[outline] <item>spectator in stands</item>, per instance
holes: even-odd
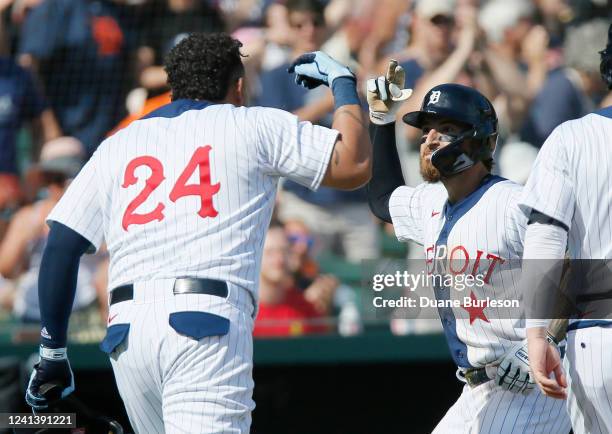
[[[22,28],[19,50],[19,63],[36,73],[43,85],[45,94],[58,119],[64,134],[76,137],[84,144],[89,154],[93,153],[106,134],[123,117],[126,86],[131,81],[127,68],[130,36],[122,22],[124,10],[121,6],[122,0],[44,0],[30,11]]]
[[[52,111],[48,108],[35,86],[29,73],[18,65],[9,57],[0,56],[0,219],[4,221],[7,216],[18,206],[22,198],[22,190],[20,186],[20,170],[17,157],[17,140],[19,131],[23,124],[28,123],[34,144],[31,160],[35,161],[38,157],[39,148],[38,143],[55,138],[60,135],[60,131]],[[0,222],[0,240],[4,231]]]
[[[414,0],[378,0],[373,2],[373,10],[369,17],[369,29],[364,36],[365,38],[359,51],[359,61],[365,72],[368,76],[379,74],[378,68],[385,57],[385,60],[389,53],[395,53],[400,51],[408,44],[408,36],[409,24],[412,19],[412,11],[414,4]]]
[[[300,220],[290,220],[285,222],[284,227],[290,245],[289,249],[288,266],[290,272],[293,278],[293,284],[298,290],[302,291],[305,299],[311,303],[320,314],[325,315],[329,315],[332,311],[335,293],[340,283],[335,276],[328,274],[320,274],[319,265],[311,256],[314,243],[314,238],[306,225]]]
[[[139,62],[142,69],[139,80],[141,86],[149,91],[149,97],[158,95],[167,91],[167,76],[163,68],[163,58],[178,42],[190,33],[197,32],[220,32],[224,30],[224,24],[218,11],[211,6],[209,2],[198,0],[168,0],[162,5],[156,2],[150,4],[147,13],[148,18],[144,20],[143,38],[138,53]]]
[[[444,62],[452,51],[452,34],[454,27],[454,6],[452,0],[418,0],[415,7],[410,25],[411,32],[410,43],[403,51],[392,55],[406,71],[406,88],[414,88],[417,82],[425,72],[434,70]],[[387,56],[378,67],[379,71],[384,71],[389,60]]]
[[[10,57],[0,56],[0,174],[9,174],[16,175],[19,171],[17,159],[17,136],[20,129],[25,122],[30,122],[32,137],[37,144],[59,137],[60,130],[52,111],[48,107],[45,101],[35,85],[30,73],[18,65]],[[37,159],[40,146],[36,146],[32,160]]]
[[[530,102],[539,91],[545,80],[548,68],[546,61],[548,34],[544,27],[533,25],[534,6],[530,0],[493,0],[486,4],[479,13],[478,21],[486,37],[486,46],[482,47],[481,55],[490,79],[487,95],[494,103],[504,137],[509,132],[518,130],[523,120]]]
[[[284,222],[284,225],[287,237],[290,244],[288,263],[289,268],[294,278],[294,282],[297,287],[302,290],[306,289],[311,282],[316,278],[319,273],[319,264],[311,257],[315,240],[310,230],[302,220],[292,219]]]
[[[289,61],[268,71],[264,71],[261,76],[261,93],[258,103],[263,106],[274,107],[293,112],[302,119],[326,125],[331,125],[330,114],[333,108],[333,99],[329,90],[323,86],[311,91],[295,85],[293,76],[287,73]],[[290,58],[293,59],[306,52],[319,50],[327,35],[324,18],[324,6],[317,0],[288,0],[286,4],[291,32],[292,50]]]
[[[82,144],[72,137],[61,137],[45,144],[41,152],[39,168],[46,180],[46,197],[19,210],[11,220],[6,236],[0,245],[0,274],[5,278],[15,280],[16,291],[13,298],[13,313],[24,322],[39,322],[38,289],[38,279],[40,263],[49,229],[45,221],[48,214],[61,197],[70,182],[76,175],[85,161]],[[88,255],[83,258],[79,270],[76,298],[73,309],[78,310],[92,306],[97,313],[97,293],[94,277],[102,257],[98,255],[94,256]],[[105,287],[105,283],[98,282],[99,287]],[[98,274],[97,278],[105,278]],[[5,303],[7,297],[4,293]]]
[[[565,67],[555,69],[549,73],[545,82],[531,105],[525,124],[521,132],[521,139],[535,146],[540,147],[556,126],[568,120],[575,119],[585,115],[596,107],[596,102],[604,96],[605,90],[599,71],[599,57],[596,51],[584,49],[606,40],[609,20],[603,19],[595,19],[581,24],[568,30],[565,40],[564,47]]]
[[[215,0],[222,14],[227,27],[227,31],[232,32],[241,26],[260,25],[264,19],[265,11],[275,0]]]
[[[247,84],[248,101],[258,101],[261,93],[259,78],[262,71],[269,71],[289,62],[291,54],[290,45],[292,34],[288,19],[288,14],[286,6],[280,3],[273,3],[265,10],[263,27],[251,26],[240,27],[231,34],[243,44],[241,51],[244,55],[243,62],[245,69],[245,79]]]
[[[11,210],[18,206],[21,194],[17,156],[17,137],[20,129],[26,122],[30,128],[31,135],[36,145],[33,150],[32,161],[37,158],[41,143],[59,137],[60,133],[58,125],[52,112],[47,106],[44,99],[35,85],[30,73],[17,65],[10,55],[4,27],[4,21],[0,19],[0,214],[10,214]],[[4,11],[11,2],[0,3],[0,16]],[[0,241],[4,231],[0,227]],[[3,223],[5,218],[1,216]]]
[[[264,71],[270,70],[282,65],[288,63],[291,57],[291,49],[290,49],[292,34],[291,28],[289,23],[287,7],[283,4],[279,3],[273,3],[266,9],[265,16],[265,31],[263,41],[265,45],[263,50],[261,62],[261,70]]]
[[[392,57],[397,59],[406,71],[406,87],[413,88],[414,92],[397,114],[400,118],[407,112],[419,109],[421,101],[428,90],[439,84],[459,81],[474,50],[478,31],[476,9],[468,4],[461,5],[455,9],[452,0],[419,0],[415,8],[411,30],[411,42],[404,52]],[[421,134],[420,130],[406,126],[409,140],[414,141]],[[453,47],[453,36],[455,29],[457,37],[456,42]],[[386,67],[387,59],[379,68],[383,71]]]
[[[309,302],[304,297],[300,291],[293,286],[289,268],[289,257],[290,247],[288,239],[283,227],[279,225],[272,225],[269,230],[266,237],[263,250],[259,290],[259,311],[254,330],[254,336],[291,336],[322,332],[328,329],[320,323],[321,316]]]

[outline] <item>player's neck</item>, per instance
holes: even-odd
[[[463,172],[450,178],[442,179],[442,182],[447,190],[449,203],[454,204],[466,197],[478,188],[483,178],[489,173],[482,164],[478,164]]]

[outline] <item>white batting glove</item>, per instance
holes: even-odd
[[[508,391],[519,394],[528,395],[534,389],[535,385],[531,377],[530,370],[527,347],[527,339],[514,345],[503,357],[499,365],[494,379],[495,383]]]
[[[394,122],[396,114],[403,102],[407,100],[412,93],[412,89],[404,89],[405,79],[405,72],[403,68],[399,66],[396,60],[390,60],[386,75],[373,79],[367,80],[367,98],[371,122],[380,125],[384,125]]]

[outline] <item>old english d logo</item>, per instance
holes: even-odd
[[[433,91],[432,93],[431,91],[430,97],[428,103],[428,105],[435,104],[438,102],[441,95],[441,91]]]

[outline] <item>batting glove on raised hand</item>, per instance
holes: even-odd
[[[498,367],[496,375],[494,380],[496,384],[509,391],[514,393],[526,395],[530,394],[535,387],[535,383],[531,377],[527,345],[527,339],[514,345],[503,357]],[[553,338],[549,336],[547,340],[556,347],[556,343]]]
[[[315,88],[322,84],[331,88],[334,80],[339,77],[344,77],[355,78],[355,76],[348,67],[341,64],[325,53],[321,51],[316,51],[303,54],[296,59],[288,68],[288,72],[296,74],[295,83],[309,89]]]
[[[26,393],[25,399],[28,405],[32,407],[33,411],[40,411],[45,409],[51,404],[70,395],[75,389],[74,376],[67,357],[66,348],[56,349],[51,349],[40,346],[40,357],[38,362],[35,366],[31,375]]]
[[[371,122],[380,125],[384,125],[394,122],[396,114],[403,102],[409,98],[413,92],[412,89],[404,89],[405,79],[405,72],[403,68],[399,66],[396,60],[390,60],[386,75],[373,79],[367,80],[367,98]]]

